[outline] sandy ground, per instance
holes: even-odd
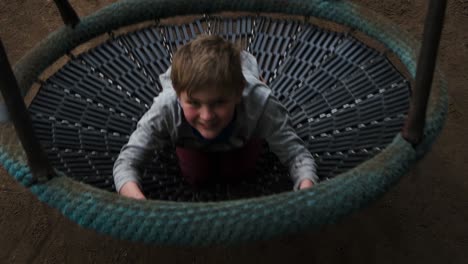
[[[352,215],[335,224],[330,224],[318,232],[302,234],[232,247],[196,248],[177,248],[153,247],[116,240],[82,228],[68,220],[56,211],[41,203],[2,170],[0,174],[0,263],[137,263],[148,262],[171,263],[283,263],[287,262],[356,263],[468,263],[468,145],[465,137],[468,133],[468,90],[466,86],[468,82],[468,0],[449,0],[447,18],[441,45],[439,61],[449,80],[450,107],[445,129],[431,152],[406,175],[402,178],[399,184],[368,208]],[[15,62],[38,41],[62,25],[52,0],[28,0],[14,1],[0,0],[0,36],[4,42],[11,62]],[[357,1],[384,15],[419,38],[421,34],[426,5],[425,0],[402,0],[394,1],[363,0]],[[104,0],[76,0],[71,2],[82,17],[112,2]]]

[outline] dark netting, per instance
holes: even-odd
[[[346,171],[371,158],[387,146],[401,129],[408,108],[409,84],[384,55],[363,44],[348,34],[328,31],[304,22],[290,20],[248,16],[239,18],[221,17],[204,17],[182,25],[158,25],[116,37],[89,51],[72,58],[66,65],[45,81],[29,108],[33,121],[34,128],[54,167],[77,180],[110,191],[114,190],[112,168],[122,146],[127,142],[139,119],[149,108],[153,99],[161,90],[158,76],[169,67],[172,53],[178,46],[189,41],[201,33],[218,34],[229,40],[240,44],[257,58],[263,76],[270,86],[274,94],[287,108],[292,119],[293,125],[316,159],[319,177],[324,180]],[[256,169],[258,177],[236,183],[212,182],[201,188],[195,189],[182,179],[173,149],[156,152],[143,174],[142,180],[144,192],[153,199],[184,201],[213,201],[266,195],[292,189],[287,170],[266,147]]]

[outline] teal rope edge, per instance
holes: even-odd
[[[32,177],[29,166],[13,158],[9,153],[3,146],[0,146],[0,164],[4,167],[6,171],[25,187],[29,187],[33,184]]]
[[[320,219],[327,223],[353,210],[363,206],[386,190],[395,180],[386,180],[379,183],[367,182],[372,188],[377,188],[378,192],[368,192],[367,201],[360,200],[351,195],[347,201],[340,204],[336,202],[320,216],[310,217],[310,214],[301,213],[296,202],[301,202],[306,205],[302,211],[313,211],[314,206],[324,201],[316,198],[321,197],[335,197],[327,195],[331,192],[346,187],[344,191],[351,189],[363,189],[364,177],[358,177],[362,182],[348,175],[355,173],[359,175],[362,165],[353,170],[330,181],[321,184],[312,190],[296,193],[288,193],[245,201],[218,203],[214,207],[210,204],[189,204],[181,203],[173,204],[154,201],[150,201],[150,204],[127,201],[123,198],[88,187],[84,197],[79,196],[76,190],[78,184],[64,177],[55,179],[44,185],[35,185],[30,189],[43,201],[59,209],[65,215],[83,226],[95,229],[100,232],[125,239],[161,244],[196,245],[263,239],[279,234],[301,230],[304,227],[311,227],[316,226]],[[429,119],[425,132],[428,137],[417,153],[424,153],[431,144],[442,125],[444,117],[444,110],[439,108],[445,104],[440,100],[433,113],[435,117]],[[264,217],[254,216],[256,211],[260,212],[266,205],[273,207],[284,203],[289,204],[289,208],[294,208],[292,212],[285,210],[290,215],[309,215],[310,221],[303,221],[293,217],[289,222],[282,210],[272,210],[280,213],[276,215],[271,213],[263,213]],[[85,209],[85,205],[101,207],[108,215],[125,215],[128,209],[138,219],[124,218],[115,221],[116,227],[111,229],[112,225],[105,221],[100,209],[100,217],[91,217],[93,210]],[[397,167],[388,169],[394,172],[397,178],[407,170],[409,165],[408,161],[413,161],[422,154],[414,156],[409,155],[405,163],[403,159],[391,164]],[[156,232],[152,226],[135,227],[134,222],[145,223],[154,217],[151,212],[168,209],[158,218]],[[251,232],[245,223],[253,219],[263,219],[268,222],[267,216],[273,217],[271,223],[256,223],[262,225],[266,225],[271,228],[259,229],[257,224]],[[242,208],[241,212],[249,211],[253,209],[252,216],[243,216],[239,218],[227,217],[227,219],[219,218],[230,215],[228,208],[238,208]],[[222,222],[211,221],[205,222],[205,227],[209,223],[209,228],[194,227],[193,223],[199,222],[201,217],[197,213],[207,213],[208,220],[215,219]],[[231,219],[242,220],[241,228],[236,230],[236,225],[232,222],[232,228],[228,228],[228,235],[219,230],[218,225],[231,227],[228,223]],[[387,149],[391,149],[398,145],[396,153],[401,154],[403,148],[408,153],[413,152],[402,145],[394,142]],[[377,155],[368,164],[377,164]],[[69,192],[63,193],[58,186],[66,188]],[[22,69],[21,62],[16,69],[20,74]],[[174,231],[175,227],[179,228],[169,235],[166,230]],[[99,12],[89,17],[98,18]],[[119,226],[128,225],[127,229],[123,230]],[[411,65],[402,60],[410,70]],[[107,10],[113,10],[116,6],[110,6]],[[132,227],[140,232],[131,232]],[[149,227],[150,232],[142,231]],[[56,195],[51,196],[51,189]],[[311,194],[314,199],[307,199]],[[342,212],[335,212],[338,207]],[[9,173],[14,176],[14,170]],[[176,218],[184,215],[183,219]],[[26,58],[23,63],[28,63]],[[60,199],[66,199],[65,203]],[[137,1],[141,3],[147,1]],[[71,29],[61,29],[67,31]],[[290,1],[295,3],[299,1]],[[275,10],[266,10],[271,12]]]
[[[335,178],[321,184],[312,189],[295,193],[289,192],[271,196],[220,203],[192,203],[149,201],[138,202],[103,191],[74,181],[67,177],[57,177],[45,183],[33,185],[30,189],[40,200],[59,210],[63,214],[80,225],[118,238],[162,245],[201,246],[215,244],[225,244],[267,239],[282,234],[317,228],[326,223],[330,223],[367,204],[382,192],[381,185],[389,186],[397,181],[402,173],[406,172],[412,162],[416,157],[416,153],[408,143],[398,136],[390,147],[377,156],[378,162],[366,162],[360,165],[360,170],[353,170],[346,173],[341,177]],[[31,176],[27,166],[20,166],[8,160],[4,152],[0,157],[0,161],[10,174],[17,176],[21,172],[21,177],[30,179]]]

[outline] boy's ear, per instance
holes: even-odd
[[[242,92],[243,93],[245,88],[247,85],[247,81],[245,78],[242,82],[242,86],[239,90],[239,92],[242,96]]]
[[[244,90],[246,85],[245,84],[241,86],[239,90],[239,93],[241,96]]]

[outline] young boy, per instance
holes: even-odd
[[[188,182],[197,185],[211,177],[236,178],[240,176],[253,177],[256,160],[260,153],[262,139],[267,141],[270,148],[289,169],[294,185],[294,190],[311,187],[318,181],[314,159],[292,127],[286,109],[271,95],[271,91],[260,79],[258,66],[254,57],[246,52],[242,52],[231,43],[217,36],[202,35],[182,47],[174,54],[172,65],[160,78],[163,90],[154,100],[152,107],[144,114],[115,163],[113,171],[116,189],[121,195],[137,199],[145,199],[139,181],[144,161],[156,150],[171,144],[175,146],[182,174]]]

